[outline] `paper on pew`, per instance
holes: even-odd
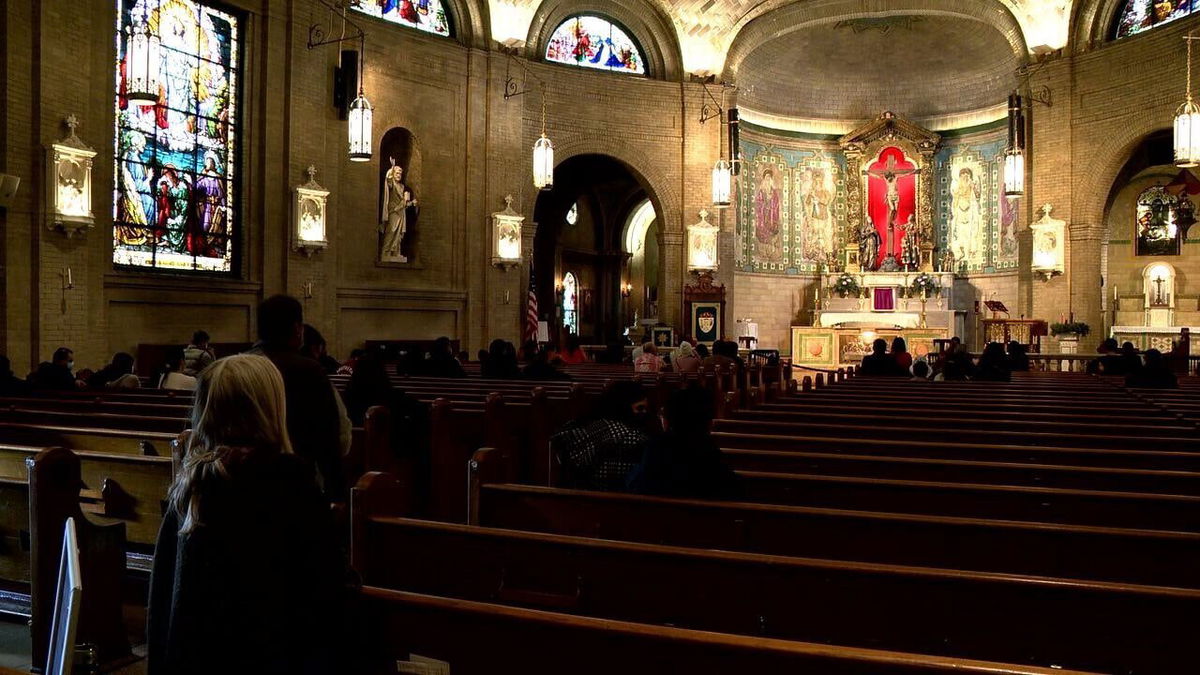
[[[421,656],[416,654],[409,654],[409,661],[397,661],[397,672],[413,675],[450,675],[451,670],[449,662],[443,661]]]

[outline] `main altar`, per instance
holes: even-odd
[[[948,252],[935,261],[933,207],[935,186],[934,158],[942,139],[939,135],[888,112],[838,140],[847,164],[847,208],[843,224],[845,247],[831,260],[830,271],[819,275],[812,300],[811,325],[792,326],[792,363],[828,368],[860,361],[876,338],[904,337],[915,357],[934,350],[934,341],[964,334],[966,313],[953,310],[953,272],[935,272],[935,268],[954,269],[953,255]]]

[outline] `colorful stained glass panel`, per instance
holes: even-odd
[[[1127,37],[1185,16],[1200,8],[1200,3],[1195,0],[1128,0],[1117,19],[1115,38]]]
[[[588,15],[579,15],[564,21],[553,33],[547,47],[545,58],[549,61],[590,68],[645,75],[645,63],[640,49],[625,31],[604,18]]]
[[[354,8],[363,13],[426,32],[444,36],[451,36],[451,27],[447,12],[440,0],[364,0]]]
[[[237,58],[240,30],[237,17],[193,0],[118,0],[116,99],[114,219],[113,260],[116,265],[162,269],[231,273],[239,223],[237,218],[236,141]],[[162,46],[158,68],[159,101],[151,106],[132,105],[124,98],[126,70],[124,36],[134,17],[147,20],[151,33],[158,36]]]

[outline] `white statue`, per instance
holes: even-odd
[[[387,172],[383,189],[381,221],[380,231],[384,236],[379,259],[385,262],[408,262],[407,257],[402,254],[402,245],[407,229],[408,207],[416,207],[417,203],[408,187],[403,181],[403,168],[391,160],[391,167]]]

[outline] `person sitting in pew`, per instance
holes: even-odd
[[[980,381],[1011,382],[1011,372],[1009,368],[1007,356],[1002,345],[997,342],[989,342],[985,348],[979,359],[975,372],[974,379]]]
[[[907,375],[907,371],[901,369],[896,360],[887,351],[888,347],[886,339],[876,338],[872,344],[872,354],[864,357],[858,374],[865,376],[894,376]]]
[[[426,460],[430,429],[430,411],[428,406],[402,390],[394,387],[386,370],[383,357],[379,354],[370,354],[360,359],[346,387],[344,398],[348,415],[354,426],[363,427],[367,410],[376,406],[386,407],[391,415],[391,440],[395,454],[413,456]]]
[[[1125,387],[1137,388],[1173,389],[1178,387],[1178,381],[1176,375],[1171,371],[1168,361],[1158,349],[1151,349],[1144,352],[1145,363],[1142,367],[1126,376]]]
[[[913,356],[908,352],[905,339],[901,336],[897,336],[892,340],[891,351],[891,355],[899,368],[903,370],[904,374],[909,373],[913,363]]]
[[[521,372],[517,360],[515,346],[510,342],[500,339],[495,339],[490,343],[487,357],[481,365],[481,377],[485,379],[517,379],[521,377]]]
[[[715,369],[720,367],[731,366],[739,372],[745,366],[737,354],[737,344],[716,339],[713,344],[710,355],[706,355],[701,362],[701,368],[706,369]],[[698,350],[702,347],[708,352],[708,348],[703,345],[698,345]],[[732,351],[728,347],[732,345]]]
[[[46,390],[69,391],[86,387],[86,383],[77,379],[73,372],[74,368],[74,351],[66,347],[61,347],[54,352],[51,361],[41,363],[31,376],[29,380],[33,388],[39,390]]]
[[[1121,345],[1121,354],[1124,364],[1125,374],[1131,374],[1136,372],[1143,367],[1142,356],[1132,342],[1126,341]]]
[[[521,374],[523,379],[537,381],[549,380],[572,381],[572,377],[558,369],[555,364],[558,353],[551,344],[543,347],[533,361],[525,366]]]
[[[681,342],[672,361],[672,367],[675,373],[694,373],[699,371],[701,367],[701,359],[697,355],[695,350],[692,344],[685,340]]]
[[[303,308],[299,301],[289,296],[275,295],[261,303],[258,309],[257,325],[259,340],[249,353],[265,356],[275,365],[283,378],[289,413],[287,420],[289,434],[296,454],[316,464],[327,494],[333,502],[344,500],[345,482],[342,477],[341,458],[349,448],[351,426],[340,399],[320,364],[300,354],[303,336]]]
[[[715,413],[711,393],[693,383],[687,387],[673,392],[662,412],[661,419],[665,432],[649,440],[641,462],[630,472],[628,486],[632,492],[650,495],[693,498],[732,499],[740,495],[736,475],[724,462],[720,450],[710,434]]]
[[[923,359],[915,361],[912,367],[912,381],[927,382],[929,381],[930,369],[928,362]]]
[[[1108,338],[1103,341],[1097,350],[1100,355],[1088,363],[1086,371],[1090,374],[1099,374],[1119,376],[1128,375],[1126,368],[1127,362],[1123,359],[1116,338]]]
[[[95,373],[88,380],[88,387],[94,389],[135,389],[141,386],[140,379],[134,373],[134,357],[128,353],[120,352],[113,356],[111,363]]]
[[[1010,370],[1014,372],[1028,372],[1030,369],[1030,362],[1025,345],[1014,340],[1009,342],[1007,351]]]
[[[11,369],[11,362],[7,356],[0,355],[0,396],[7,397],[18,397],[27,395],[31,392],[31,387],[30,383],[15,376]]]
[[[551,438],[551,447],[562,468],[560,481],[563,487],[620,492],[626,488],[628,475],[636,464],[641,461],[649,435],[648,399],[640,383],[625,380],[616,382],[602,394],[592,417],[571,422]]]
[[[210,345],[210,336],[205,330],[198,330],[193,333],[192,340],[184,350],[184,362],[182,372],[187,375],[194,376],[216,360],[216,355]]]
[[[328,504],[317,484],[313,465],[294,454],[287,429],[284,384],[278,369],[264,356],[245,354],[221,359],[201,373],[181,469],[171,486],[153,560],[147,622],[147,674],[154,675],[301,673],[313,675],[342,672],[345,663],[340,654],[346,570]]]
[[[657,373],[662,371],[665,365],[664,361],[658,354],[657,346],[652,342],[648,341],[642,345],[642,353],[638,356],[634,362],[634,372],[641,373]]]
[[[318,330],[305,322],[304,326],[303,343],[301,353],[321,365],[327,375],[336,374],[342,365],[327,353],[327,342]]]
[[[566,365],[580,365],[588,362],[588,357],[581,347],[579,337],[573,333],[568,333],[564,342],[565,348],[559,353],[559,357],[562,363]]]
[[[195,389],[197,381],[195,377],[187,375],[182,372],[182,366],[184,359],[184,350],[178,347],[174,347],[168,350],[165,362],[161,370],[161,374],[158,384],[158,388],[167,390],[190,391]]]
[[[465,377],[466,374],[454,353],[451,341],[448,337],[443,336],[436,339],[430,351],[429,356],[423,363],[418,366],[416,374],[423,375],[429,377],[458,378]]]

